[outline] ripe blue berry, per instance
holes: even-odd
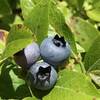
[[[28,69],[32,64],[36,62],[40,55],[40,50],[38,45],[34,42],[30,44],[27,46],[27,47],[20,51],[15,54],[14,55],[14,59],[17,64],[22,67]]]
[[[68,41],[67,43],[64,39],[64,37],[60,37],[57,35],[54,37],[49,37],[43,40],[43,41],[40,46],[40,53],[44,61],[52,65],[58,65],[59,64],[69,57],[70,53],[70,47],[68,43]]]
[[[47,63],[45,62],[38,62],[34,64],[33,64],[31,68],[29,70],[28,75],[28,79],[30,83],[31,83],[33,87],[41,90],[47,90],[53,88],[53,87],[57,80],[57,73],[55,69]]]

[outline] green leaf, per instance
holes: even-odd
[[[0,18],[6,15],[8,15],[12,13],[8,2],[7,0],[0,0]]]
[[[35,6],[32,0],[20,0],[20,2],[22,10],[22,14],[25,20],[27,18],[34,7]]]
[[[23,48],[27,45],[32,42],[32,33],[29,29],[24,26],[20,24],[21,25],[15,25],[12,27],[8,36],[7,43],[6,47],[3,54],[3,58],[6,58],[13,55],[13,54],[17,52]],[[34,40],[34,37],[33,38]]]
[[[40,0],[42,1],[38,3],[30,13],[26,20],[25,21],[25,25],[28,26],[37,37],[37,41],[40,43],[47,35],[48,31],[48,24],[49,26],[48,21],[48,16],[49,4],[50,0]]]
[[[1,18],[0,21],[0,25],[1,29],[10,30],[11,27],[10,26],[13,22],[14,21],[14,17],[15,17],[12,13],[11,15],[7,15]]]
[[[99,8],[100,6],[100,0],[93,0],[92,5],[94,6],[92,7]]]
[[[16,24],[23,24],[23,22],[20,16],[16,15],[14,19],[13,25]]]
[[[33,4],[37,4],[41,2],[41,0],[31,0],[35,3]]]
[[[92,99],[100,100],[100,95],[99,93],[89,79],[90,78],[88,78],[84,75],[80,73],[70,71],[64,70],[62,71],[60,72],[62,73],[60,73],[58,81],[56,85],[53,90],[52,90],[48,96],[44,97],[44,100],[63,100],[61,99],[66,100],[94,100]]]
[[[100,70],[100,58],[96,61],[95,62],[88,70],[88,71],[99,70]]]
[[[10,61],[6,60],[5,60],[3,64],[2,65],[1,67],[0,65],[0,97],[3,99],[15,99],[22,100],[22,98],[24,98],[28,96],[31,96],[28,88],[27,85],[26,85],[24,80],[18,77],[20,76],[17,75],[20,75],[19,70],[19,69],[14,66]]]
[[[100,14],[100,8],[94,8],[96,9],[87,10],[86,12],[88,17],[93,20],[96,21],[100,22],[100,16],[99,18]]]
[[[37,100],[37,98],[33,97],[27,97],[23,99],[21,100]]]
[[[90,71],[95,70],[100,70],[100,36],[98,36],[93,43],[89,50],[86,54],[85,58],[84,59],[84,63],[86,70]]]
[[[80,10],[82,8],[84,1],[85,0],[65,0],[68,4],[68,5],[73,7],[77,9],[78,10]]]
[[[90,76],[93,81],[100,87],[100,75],[97,75],[93,73],[90,73]],[[100,73],[100,72],[99,71],[99,73]]]
[[[0,55],[3,53],[5,46],[0,40]]]
[[[46,100],[63,100],[61,99],[66,100],[95,100],[95,97],[85,94],[81,93],[77,93],[72,90],[65,88],[56,87],[52,92],[53,93],[51,93],[43,99]],[[100,100],[99,98],[96,98],[96,100]],[[55,91],[56,91],[56,92],[55,93]]]
[[[96,38],[96,37],[100,35],[99,31],[94,27],[91,23],[87,22],[84,20],[78,17],[74,17],[70,19],[70,23],[69,24],[74,33],[75,33],[76,41],[78,41],[83,48],[84,48],[87,52],[93,42]]]
[[[87,4],[92,6],[94,8],[99,8],[100,6],[100,0],[86,0]]]
[[[74,36],[71,31],[68,27],[65,21],[65,19],[63,15],[60,11],[61,10],[57,9],[56,4],[53,2],[51,2],[50,4],[50,8],[49,11],[50,9],[49,14],[49,20],[51,25],[53,26],[57,33],[58,33],[64,36],[69,42],[71,46],[73,51],[76,53],[77,53],[77,51],[75,43]]]
[[[98,37],[97,37],[92,45],[89,50],[86,54],[84,61],[84,63],[85,67],[91,78],[99,87],[100,85],[100,36]]]
[[[100,0],[86,0],[85,5],[86,3],[85,7],[86,13],[89,18],[95,21],[96,21],[100,22],[100,16],[99,18],[100,14]]]
[[[8,31],[0,29],[0,54],[2,54],[4,50],[6,42],[7,37],[8,35]]]
[[[79,52],[80,53],[85,52],[84,48],[77,43],[76,45],[78,53]]]

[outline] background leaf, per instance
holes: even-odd
[[[100,14],[100,8],[96,8],[94,9],[93,9],[86,11],[87,15],[89,18],[95,20],[93,21],[97,21],[100,22],[100,16],[99,18]]]
[[[100,0],[87,0],[92,6],[96,8],[96,7],[100,7]]]
[[[98,87],[100,87],[100,74],[98,76],[96,72],[96,74],[93,73],[95,72],[89,74],[91,78]],[[98,72],[100,73],[100,71]]]
[[[69,42],[71,46],[73,51],[76,53],[77,53],[77,51],[75,43],[74,37],[71,31],[68,27],[66,23],[65,22],[64,16],[63,15],[60,11],[59,8],[58,10],[54,2],[51,2],[50,6],[49,17],[50,24],[53,26],[56,32],[64,36]]]
[[[32,0],[20,0],[21,7],[22,9],[22,13],[25,20],[27,18],[34,7],[35,6]]]
[[[7,0],[0,0],[0,18],[6,16],[4,15],[8,15],[12,13],[8,2]]]
[[[84,1],[85,0],[65,0],[69,5],[70,6],[74,7],[75,9],[80,10],[82,8]]]
[[[97,37],[92,45],[89,50],[86,54],[84,61],[84,63],[85,67],[91,78],[94,82],[96,84],[99,86],[100,86],[100,36],[98,37]]]
[[[16,69],[19,67],[16,68],[9,60],[5,60],[4,62],[0,67],[0,97],[3,99],[20,99],[24,98],[28,96],[31,96],[28,88],[27,85],[26,85],[24,80],[19,77],[20,76],[19,69]]]
[[[88,5],[86,6],[85,7],[86,13],[89,18],[95,21],[96,21],[100,22],[100,17],[99,19],[100,13],[100,0],[87,0],[84,2]],[[89,10],[88,8],[89,6]]]
[[[39,99],[48,100],[100,100],[100,44],[100,17],[99,19],[100,11],[100,0],[0,0],[0,30],[6,30],[10,33],[9,34],[7,38],[3,39],[0,31],[0,35],[0,71],[0,99],[3,100],[13,99],[24,100],[41,100]],[[36,88],[29,84],[27,79],[26,78],[27,73],[23,73],[22,68],[19,66],[15,65],[14,59],[11,56],[20,50],[21,50],[34,41],[40,44],[42,40],[47,37],[55,35],[56,34],[60,34],[60,35],[65,37],[65,39],[69,42],[73,56],[71,55],[67,61],[60,65],[62,66],[62,67],[67,69],[59,69],[58,76],[59,76],[57,82],[54,87],[53,89],[44,91],[36,89]],[[40,59],[42,60],[41,56],[40,58]],[[86,71],[83,70],[86,69]]]
[[[27,97],[23,99],[21,100],[37,100],[37,98],[33,97]]]
[[[26,27],[22,25],[14,25],[11,29],[9,34],[8,37],[7,41],[7,45],[5,49],[3,54],[3,58],[5,58],[11,56],[15,53],[22,49],[23,48],[30,43],[31,43],[34,37],[32,39],[32,32]]]
[[[28,26],[37,37],[37,41],[40,43],[47,35],[48,31],[48,24],[49,26],[48,21],[48,17],[49,3],[51,1],[47,0],[49,1],[45,0],[40,0],[42,1],[38,3],[30,13],[26,20],[25,21],[25,25]]]
[[[1,30],[0,28],[0,53],[1,55],[4,49],[6,44],[6,40],[8,35],[8,31],[4,30]]]
[[[57,83],[53,90],[52,90],[48,96],[44,97],[44,100],[52,100],[50,99],[55,100],[55,99],[59,100],[63,98],[63,100],[67,100],[65,99],[72,100],[91,100],[95,98],[95,99],[100,100],[99,97],[100,99],[100,95],[99,93],[88,78],[84,75],[79,73],[65,70],[64,70],[60,72],[59,78]]]
[[[100,35],[99,31],[94,27],[91,23],[87,22],[84,20],[78,17],[72,17],[70,20],[70,21],[69,25],[74,33],[75,33],[76,41],[78,41],[81,46],[82,46],[87,52],[93,42],[96,38],[96,37]]]
[[[100,61],[100,36],[98,36],[93,43],[89,50],[86,54],[84,61],[84,63],[86,70],[91,70],[89,71],[94,70],[96,69],[96,70],[100,69],[100,65],[99,67],[100,63],[99,65]],[[95,67],[96,67],[96,68],[95,69]]]

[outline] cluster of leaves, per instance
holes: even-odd
[[[34,100],[32,99],[37,100],[38,97],[42,97],[43,95],[43,100],[79,100],[100,100],[100,16],[100,0],[13,0],[0,0],[0,98],[3,99],[13,99]],[[13,54],[17,52],[33,41],[37,41],[40,44],[43,39],[49,35],[52,35],[56,33],[56,32],[61,35],[63,35],[70,44],[71,45],[72,53],[71,57],[69,58],[69,62],[68,64],[64,64],[65,69],[60,71],[59,73],[59,77],[57,83],[53,89],[48,94],[48,91],[36,91],[32,93],[32,91],[25,81],[22,77],[21,72],[18,67],[13,60]]]

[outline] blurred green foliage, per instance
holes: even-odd
[[[96,100],[100,100],[100,0],[0,0],[0,100],[12,99],[25,100],[37,100],[37,98],[43,98],[43,100]],[[16,65],[13,59],[13,54],[24,48],[26,45],[33,41],[36,41],[39,45],[41,42],[45,37],[54,35],[56,33],[61,35],[65,37],[65,38],[69,43],[71,47],[72,54],[68,61],[61,65],[65,67],[64,71],[62,68],[59,72],[59,75],[57,83],[54,88],[50,91],[39,91],[35,89],[34,89],[30,86],[29,85],[25,79],[26,76],[23,77],[21,70],[18,65]],[[2,41],[3,38],[7,39],[6,40]]]

